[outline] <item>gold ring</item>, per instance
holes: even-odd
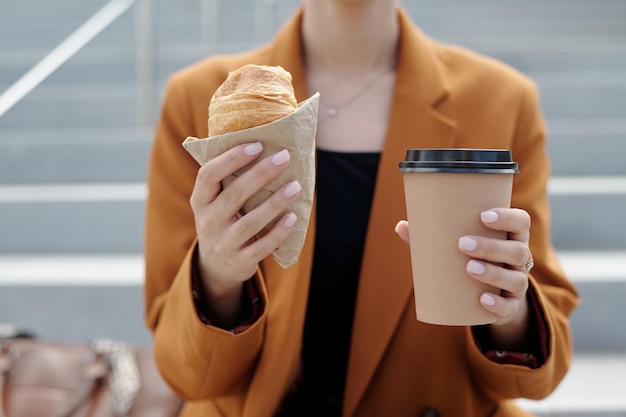
[[[528,254],[528,259],[527,261],[524,265],[514,268],[521,271],[528,272],[533,268],[534,264],[532,254],[528,246],[524,246]]]

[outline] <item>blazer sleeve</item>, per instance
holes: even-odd
[[[202,323],[195,308],[192,292],[192,274],[196,241],[194,219],[189,200],[199,166],[181,145],[187,136],[203,135],[199,121],[193,120],[198,111],[185,86],[185,78],[176,73],[168,81],[150,157],[148,172],[148,196],[146,205],[145,244],[145,283],[144,288],[146,325],[153,332],[155,355],[158,367],[164,378],[177,394],[186,400],[207,399],[244,391],[251,378],[262,344],[266,317],[263,315],[245,331],[237,334]],[[255,283],[263,300],[267,295],[261,276],[257,274]]]
[[[495,398],[518,398],[541,399],[546,397],[557,387],[569,368],[573,347],[570,331],[569,317],[579,301],[576,289],[564,274],[551,243],[550,230],[550,211],[547,184],[550,174],[549,160],[546,149],[546,132],[544,120],[540,110],[538,92],[533,82],[527,80],[521,96],[512,149],[513,158],[519,163],[520,173],[515,176],[511,206],[526,210],[531,215],[530,246],[536,264],[530,274],[530,285],[538,301],[540,317],[536,317],[547,329],[547,353],[544,363],[536,369],[521,365],[497,363],[488,359],[477,347],[470,328],[466,339],[470,365],[477,381]]]

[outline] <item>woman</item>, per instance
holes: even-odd
[[[572,350],[568,318],[578,301],[575,289],[564,276],[549,242],[549,217],[546,185],[549,173],[544,127],[533,83],[511,68],[463,49],[434,42],[423,34],[393,0],[307,0],[269,45],[243,54],[212,57],[174,74],[169,81],[150,161],[146,246],[146,322],[154,334],[156,357],[162,374],[175,391],[187,401],[182,416],[528,416],[512,402],[515,397],[543,398],[553,391],[567,371]],[[407,148],[459,147],[511,149],[521,171],[515,178],[511,209],[493,208],[480,215],[485,226],[508,232],[508,241],[466,236],[459,240],[459,250],[473,257],[466,269],[474,279],[496,285],[502,292],[481,294],[482,307],[498,316],[491,326],[459,327],[426,325],[415,320],[402,179],[396,168]],[[286,238],[296,218],[289,212],[260,240],[253,235],[294,201],[301,186],[295,181],[286,185],[261,206],[242,217],[236,215],[244,200],[286,168],[290,158],[285,150],[259,161],[260,142],[237,146],[199,168],[181,145],[186,136],[206,137],[208,100],[230,71],[248,63],[279,65],[291,72],[299,102],[319,90],[321,97],[317,142],[316,204],[299,262],[285,270],[268,256]],[[250,163],[256,167],[222,190],[219,182],[229,174]]]

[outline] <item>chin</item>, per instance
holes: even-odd
[[[346,5],[361,5],[365,4],[382,3],[389,2],[393,4],[394,0],[333,0],[334,4],[335,3]]]

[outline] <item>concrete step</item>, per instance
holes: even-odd
[[[503,48],[488,43],[472,45],[473,49],[503,61],[524,72],[531,74],[542,71],[579,71],[595,71],[600,78],[608,69],[619,76],[619,71],[626,71],[626,46],[618,44],[613,47],[602,44],[593,44],[586,47],[573,49],[569,41],[550,48],[540,45],[520,45],[516,48],[509,45]],[[47,79],[52,83],[71,82],[103,82],[133,80],[136,76],[136,52],[134,44],[111,45],[97,46],[95,41],[67,62]],[[177,43],[172,41],[157,45],[158,49],[155,54],[155,82],[161,83],[174,71],[201,59],[207,55],[241,51],[255,46],[255,42],[238,42],[232,41],[218,45],[207,51],[198,38]],[[33,49],[5,50],[0,49],[0,54],[11,58],[0,62],[0,84],[7,85],[20,77],[46,54],[49,50]],[[469,46],[469,40],[465,38],[463,42]]]
[[[514,4],[492,1],[474,2],[470,5],[453,1],[436,3],[404,2],[405,9],[422,25],[447,33],[468,35],[474,33],[528,33],[529,27],[533,32],[542,34],[561,33],[623,33],[623,3],[612,1],[599,1],[593,4],[580,2],[568,3],[568,7],[563,7],[556,2]],[[274,27],[279,24],[297,8],[298,2],[290,1],[281,1],[262,3],[249,0],[235,3],[223,1],[219,6],[220,20],[224,22],[221,33],[232,31],[231,36],[243,37],[253,35],[255,10],[260,10],[272,17]],[[158,0],[154,4],[155,18],[158,28],[175,28],[175,33],[180,33],[193,22],[197,22],[200,9],[197,5],[178,2],[170,4]],[[41,10],[26,9],[7,10],[16,18],[27,16],[36,22],[46,20],[45,11],[54,11],[49,7],[42,7]],[[65,14],[55,11],[61,24],[77,13]],[[22,30],[7,20],[8,28],[14,30]],[[37,32],[23,32],[31,37],[37,37]]]
[[[578,52],[586,51],[585,44],[596,39],[595,47],[587,48],[594,59],[575,58],[582,66],[595,65],[599,68],[609,68],[597,56],[608,42],[623,48],[624,22],[624,4],[612,0],[593,3],[571,3],[565,8],[556,2],[516,5],[490,1],[485,3],[460,5],[453,2],[434,5],[410,3],[405,6],[414,19],[432,36],[475,48],[490,53],[488,45],[494,42],[507,46],[501,49],[505,61],[516,51],[515,45],[534,51],[556,42],[562,45],[556,51],[571,50],[574,43]],[[0,54],[10,57],[11,68],[21,64],[19,74],[31,66],[102,5],[94,2],[75,7],[73,3],[67,8],[57,6],[50,8],[33,1],[30,7],[9,7],[0,14],[0,25],[10,42],[0,43]],[[280,1],[265,4],[248,0],[248,7],[242,7],[241,3],[221,2],[218,35],[219,44],[239,44],[240,51],[268,41],[279,26],[290,16],[299,3],[295,1]],[[174,2],[154,2],[154,24],[157,59],[167,57],[170,51],[201,42],[200,9],[196,4]],[[78,54],[101,48],[125,50],[129,47],[128,38],[134,36],[134,13],[129,10]],[[262,21],[263,28],[259,28],[254,13],[263,14],[270,22]],[[184,65],[202,57],[197,52],[180,64]],[[551,53],[549,59],[561,63],[568,60]],[[37,30],[42,22],[46,23],[47,31]],[[620,61],[618,52],[609,62]],[[513,64],[526,60],[511,58]],[[14,79],[18,74],[11,72],[9,79]],[[572,43],[572,36],[577,36],[576,42]],[[31,57],[24,63],[24,56]]]
[[[520,3],[516,6],[512,5],[493,7],[493,4],[478,5],[473,2],[442,9],[411,7],[407,2],[407,9],[421,28],[436,37],[488,36],[494,34],[501,34],[505,36],[526,36],[530,33],[537,37],[548,38],[554,36],[578,36],[586,34],[596,34],[612,35],[624,33],[625,11],[623,4],[612,7],[599,5],[596,9],[590,2],[587,6],[577,7],[565,7],[554,4],[537,6]]]
[[[418,22],[424,18],[424,29],[436,37],[443,33],[452,41],[494,54],[502,53],[504,58],[538,80],[547,118],[610,117],[625,117],[625,73],[623,37],[626,30],[623,24],[626,7],[623,2],[604,0],[591,5],[583,2],[569,3],[565,9],[557,2],[548,3],[502,4],[487,1],[467,6],[452,2],[438,5],[410,3],[406,8]],[[138,116],[133,52],[129,37],[133,35],[133,13],[127,12],[88,45],[0,121],[0,126],[12,128],[27,126],[50,127],[128,125],[136,124]],[[75,20],[93,14],[101,5],[92,3],[68,14],[67,19],[50,19],[61,7],[49,14],[34,1],[23,7],[9,7],[3,10],[6,21],[0,20],[8,38],[22,39],[33,38],[36,52],[30,52],[27,45],[0,45],[1,54],[11,57],[0,69],[0,89],[5,88],[38,60],[51,47],[38,44],[37,39],[61,41],[63,33],[70,34]],[[165,78],[173,71],[198,59],[205,53],[220,53],[216,50],[208,51],[200,44],[199,10],[197,5],[155,2],[156,74],[155,84],[161,90]],[[264,5],[250,0],[250,7],[242,8],[240,3],[220,2],[219,45],[238,45],[245,49],[269,40],[274,31],[292,12],[299,2],[283,1]],[[35,21],[55,21],[58,35],[15,25],[22,13]],[[272,21],[268,37],[260,33],[254,13],[261,13]],[[582,66],[576,71],[561,72],[562,67],[554,67],[556,61],[561,65],[571,60]],[[547,67],[525,66],[524,62],[544,62],[548,58]],[[183,44],[187,53],[177,52],[174,59],[169,54]],[[154,107],[158,106],[161,96],[157,96]],[[115,57],[103,63],[104,56]],[[103,50],[108,53],[94,59]],[[31,36],[19,36],[24,31]],[[220,46],[222,52],[230,47]],[[40,116],[33,120],[32,113]]]
[[[550,199],[552,218],[552,241],[556,248],[563,250],[583,250],[589,248],[605,250],[626,248],[626,235],[615,231],[626,230],[626,217],[624,217],[624,207],[626,207],[626,198],[624,177],[603,177],[599,178],[589,177],[562,177],[554,178],[550,185],[551,190]]]
[[[145,180],[148,158],[153,135],[153,127],[135,127],[27,129],[0,129],[0,184],[18,184],[94,182],[140,182]],[[576,176],[626,176],[626,164],[622,155],[626,152],[626,118],[620,119],[553,119],[548,121],[549,137],[548,143],[553,175],[557,177]]]
[[[598,43],[572,48],[570,39],[550,47],[534,42],[529,44],[511,45],[501,48],[486,41],[482,45],[479,40],[473,42],[467,37],[459,44],[470,46],[474,49],[505,62],[535,78],[541,78],[543,72],[555,74],[552,78],[565,83],[577,76],[573,82],[587,84],[587,77],[594,82],[607,84],[611,79],[616,79],[623,84],[623,74],[626,70],[626,47],[620,42],[614,46]],[[128,80],[134,80],[136,76],[136,46],[122,38],[118,43],[112,42],[105,43],[98,37],[80,51],[49,77],[48,82],[53,83],[70,82],[104,82]],[[232,40],[212,46],[208,51],[200,38],[177,41],[171,39],[155,45],[154,63],[157,82],[163,82],[168,75],[175,70],[201,59],[207,55],[241,51],[257,46],[258,42]],[[10,58],[0,62],[0,84],[7,85],[20,77],[50,51],[39,48],[0,49],[0,53]]]
[[[116,337],[144,342],[146,335],[142,320],[143,314],[141,287],[144,281],[143,256],[138,252],[127,251],[118,255],[66,253],[57,254],[33,255],[27,252],[0,256],[0,322],[8,322],[31,329],[47,338],[87,338],[99,336]],[[576,351],[597,351],[620,350],[626,352],[626,327],[623,322],[626,312],[626,249],[619,251],[559,251],[558,256],[568,277],[574,282],[580,294],[581,303],[571,317],[573,340]]]
[[[126,184],[116,184],[92,183],[77,185],[65,185],[53,184],[41,186],[2,186],[0,210],[0,253],[54,253],[58,254],[78,252],[83,253],[124,253],[141,251],[143,245],[144,205],[147,192],[144,183]]]
[[[0,256],[0,323],[8,323],[33,332],[40,337],[53,340],[87,340],[100,337],[107,337],[140,343],[151,343],[151,337],[143,323],[143,257],[139,254],[112,256]],[[519,405],[541,417],[622,417],[626,414],[626,345],[623,341],[625,330],[621,322],[625,307],[623,302],[626,285],[626,253],[574,253],[560,252],[559,257],[567,273],[579,288],[583,302],[572,317],[575,352],[570,370],[555,392],[545,399],[538,401],[518,399]],[[587,337],[605,341],[611,340],[613,344],[592,348],[580,343],[588,331]],[[607,282],[622,282],[620,294],[605,286]],[[592,299],[588,290],[592,284],[598,288],[599,297]],[[597,316],[591,320],[582,320],[582,313]],[[616,332],[623,339],[615,339]]]
[[[626,119],[612,119],[608,118],[590,119],[547,119],[548,131],[548,150],[552,167],[552,173],[556,176],[579,176],[626,175],[626,163],[622,157],[626,149]]]
[[[522,64],[528,60],[525,55],[538,53],[540,62],[546,60],[559,66],[574,59],[574,68],[588,68],[605,69],[623,61],[623,55],[616,50],[612,57],[604,55],[608,48],[623,48],[625,6],[620,2],[571,3],[565,8],[556,2],[516,5],[492,1],[481,4],[418,4],[411,2],[405,6],[414,19],[431,35],[492,54],[502,54],[502,58],[525,70],[543,68],[528,68]],[[0,9],[0,27],[5,35],[0,40],[0,53],[10,58],[3,64],[13,68],[27,69],[101,6],[81,3],[79,7],[34,7]],[[237,50],[247,49],[270,40],[277,28],[292,14],[299,2],[285,0],[265,3],[249,0],[245,2],[220,2],[217,37],[219,45],[238,44]],[[201,9],[196,3],[153,1],[156,56],[157,62],[195,44],[195,53],[182,61],[182,66],[199,58],[206,49],[197,47],[202,40]],[[114,49],[125,50],[135,46],[127,41],[134,36],[134,13],[129,10],[81,51],[78,56],[101,55],[101,49]],[[47,31],[37,30],[43,21]],[[255,13],[262,15],[264,19],[255,18]],[[546,56],[546,47],[551,50]]]
[[[491,43],[501,43],[503,53],[510,56],[516,45],[532,50],[542,49],[547,45],[560,42],[564,48],[571,50],[573,44],[579,52],[590,41],[597,40],[591,51],[603,49],[608,42],[623,47],[621,40],[625,32],[624,2],[603,0],[592,3],[577,1],[564,7],[557,1],[519,4],[490,0],[468,4],[455,1],[437,2],[407,2],[404,6],[412,17],[432,36],[482,50]],[[79,2],[66,0],[51,6],[44,2],[32,0],[19,5],[0,5],[0,27],[4,36],[0,36],[0,53],[11,58],[7,60],[16,66],[26,54],[32,54],[25,66],[20,67],[20,73],[30,67],[48,51],[104,5],[104,1]],[[242,50],[266,42],[299,5],[298,1],[282,0],[265,3],[251,0],[236,2],[220,1],[217,37],[220,44],[239,44]],[[201,8],[196,3],[155,1],[153,5],[157,59],[168,54],[168,45],[170,50],[200,42],[202,29],[200,19]],[[123,15],[78,54],[104,47],[124,49],[129,46],[128,40],[134,36],[134,14],[132,10]],[[604,68],[603,60],[597,58],[576,61]],[[559,54],[551,54],[550,59],[565,63],[568,59],[557,59]],[[198,53],[181,63],[183,65],[199,58]],[[256,12],[264,17],[261,21],[255,17]],[[17,73],[11,73],[10,79],[14,79]],[[41,30],[45,21],[46,31]],[[513,58],[513,62],[525,61]]]
[[[580,305],[574,311],[571,318],[573,340],[577,351],[595,351],[611,349],[622,349],[626,354],[626,326],[623,321],[626,316],[626,306],[623,301],[626,297],[626,250],[610,251],[572,251],[560,250],[557,255],[569,279],[575,283],[581,299]],[[626,382],[626,373],[624,377]]]
[[[0,191],[0,251],[8,254],[25,253],[96,253],[100,252],[113,253],[142,250],[146,188],[144,182],[131,183],[102,183],[2,185]],[[623,209],[626,205],[626,177],[577,178],[559,177],[550,182],[550,197],[552,213],[552,236],[555,247],[560,250],[621,250],[626,249],[626,235],[615,230],[626,230],[626,219],[623,214]]]
[[[0,256],[0,322],[8,323],[30,330],[43,338],[55,340],[86,340],[98,337],[115,338],[140,343],[150,342],[150,335],[143,323],[143,263],[141,254],[128,251],[132,255],[117,255],[113,256],[97,255],[88,256],[67,254],[37,256],[19,255],[12,257]]]
[[[543,113],[547,119],[576,118],[624,118],[626,114],[626,71],[590,72],[558,72],[552,72],[546,77],[536,73],[530,76],[538,84]],[[619,107],[616,109],[610,107],[614,105]]]
[[[601,41],[581,45],[577,43],[573,49],[571,39],[565,39],[555,44],[545,40],[518,42],[512,41],[500,46],[487,40],[465,36],[460,44],[465,45],[510,64],[541,82],[542,72],[552,71],[550,84],[557,82],[589,84],[587,79],[606,85],[612,79],[617,79],[622,85],[626,68],[626,48],[622,42],[607,43]],[[104,39],[113,36],[107,31],[99,36],[52,74],[46,83],[89,82],[104,82],[134,80],[136,76],[136,52],[134,43],[129,43],[126,35],[116,41]],[[197,35],[179,41],[167,34],[162,41],[155,43],[154,63],[157,83],[162,83],[171,72],[200,59],[207,55],[240,51],[257,46],[259,41],[230,39],[208,49]],[[15,81],[46,54],[51,48],[44,49],[39,45],[35,48],[0,48],[0,54],[11,58],[0,62],[0,85],[8,85]],[[493,35],[495,41],[501,41],[503,34]],[[127,32],[132,35],[130,27]]]
[[[112,82],[87,82],[83,83],[69,82],[41,85],[5,114],[0,120],[0,128],[6,129],[29,128],[103,127],[112,126],[134,126],[139,124],[139,108],[138,85],[133,82]],[[626,71],[608,71],[600,73],[595,72],[571,75],[557,72],[537,79],[540,93],[542,110],[547,119],[626,119]],[[162,99],[163,85],[155,85],[156,91],[152,110],[155,115]]]
[[[146,178],[148,160],[153,133],[153,128],[128,127],[95,129],[91,128],[45,129],[25,129],[0,131],[0,183],[28,183],[109,182],[143,182]]]
[[[0,118],[0,129],[10,129],[27,127],[34,128],[104,127],[123,127],[140,125],[139,116],[139,102],[136,84],[131,82],[82,84],[68,82],[55,85],[42,85],[19,102],[10,110]]]
[[[85,21],[107,2],[102,0],[62,0],[54,4],[38,0],[24,0],[17,2],[0,2],[0,49],[9,46],[22,47],[33,43],[53,46],[68,34],[64,32],[73,30]]]
[[[586,351],[575,353],[570,370],[561,383],[549,397],[540,401],[535,401],[524,399],[517,400],[519,405],[525,409],[535,413],[539,417],[626,417],[626,349],[617,351]]]
[[[34,332],[41,337],[56,340],[87,340],[98,337],[108,337],[141,343],[151,343],[151,338],[143,323],[143,259],[140,254],[112,256],[30,256],[0,257],[0,322],[10,323]],[[518,399],[519,405],[541,417],[620,417],[626,415],[626,332],[621,319],[626,313],[623,301],[626,291],[626,253],[574,253],[560,252],[559,257],[566,271],[579,289],[583,301],[572,317],[575,352],[570,371],[554,393],[543,400],[537,401]]]

